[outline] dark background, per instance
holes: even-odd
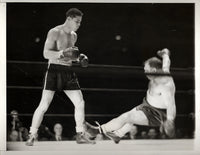
[[[148,81],[142,73],[143,71],[142,66],[144,61],[150,57],[155,56],[157,50],[168,47],[171,51],[171,65],[177,90],[176,96],[177,114],[176,124],[178,128],[183,128],[189,130],[192,134],[194,127],[194,121],[189,117],[194,111],[194,8],[194,4],[184,3],[174,4],[164,3],[161,4],[155,3],[85,3],[7,3],[7,112],[9,114],[14,109],[23,114],[32,114],[38,105],[41,97],[41,88],[46,67],[46,63],[33,64],[13,61],[40,62],[48,62],[43,57],[43,48],[47,33],[52,28],[65,22],[65,14],[68,9],[72,7],[78,7],[84,14],[80,29],[77,31],[78,37],[77,45],[82,53],[85,53],[89,58],[91,65],[87,68],[73,67],[78,75],[80,84],[83,89],[83,93],[86,104],[86,119],[91,122],[97,120],[103,123],[141,103],[143,97],[147,88]],[[73,105],[65,95],[61,92],[57,92],[54,99],[47,112],[49,114],[73,114]],[[65,134],[69,136],[75,133],[74,128],[74,120],[72,116],[68,117],[45,117],[43,123],[51,129],[55,122],[61,122],[64,127]],[[31,124],[32,115],[20,117],[27,129]],[[112,91],[90,91],[86,88],[110,88],[115,89]],[[121,91],[116,89],[142,89],[142,91]],[[21,89],[12,86],[31,86],[31,89]],[[8,116],[8,129],[10,125],[9,122],[12,117]],[[99,114],[94,117],[87,114]],[[134,68],[129,66],[140,66]],[[103,65],[113,65],[111,66],[101,66]],[[120,68],[114,65],[121,66]],[[104,114],[111,114],[110,116]]]

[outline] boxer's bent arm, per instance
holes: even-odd
[[[174,121],[176,114],[176,107],[174,103],[170,105],[169,105],[167,109],[167,120],[171,120]]]
[[[169,56],[170,55],[164,54],[162,58],[163,59],[162,62],[163,60],[162,64],[162,68],[163,72],[169,73],[170,72],[170,68],[171,62]]]
[[[63,51],[61,50],[62,51],[55,50],[56,48],[56,42],[58,37],[58,33],[60,33],[56,30],[52,29],[53,30],[50,30],[47,36],[47,38],[45,42],[43,54],[44,56],[44,58],[49,59],[56,59],[61,58],[62,54],[63,56]]]
[[[169,89],[166,93],[165,91],[164,99],[166,102],[165,103],[167,107],[167,120],[169,120],[174,121],[176,114],[176,109],[175,100],[173,95]]]

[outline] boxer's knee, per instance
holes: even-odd
[[[130,117],[130,114],[131,113],[127,112],[125,113],[120,116],[121,120],[124,120],[122,121],[126,123],[129,122]],[[116,117],[116,119],[117,119],[117,118]]]
[[[46,104],[41,104],[43,105],[39,105],[39,108],[38,106],[37,111],[40,111],[41,113],[45,113],[47,110],[49,106]]]
[[[50,103],[52,100],[53,96],[47,95],[43,95],[41,100],[40,103],[45,103],[50,104]]]
[[[38,107],[37,110],[43,113],[45,113],[48,109],[49,106],[51,102],[51,99],[49,98],[42,98]]]
[[[129,113],[129,120],[130,122],[128,123],[134,123],[140,125],[149,125],[148,119],[146,115],[145,115],[143,111],[139,110],[135,110],[137,109],[136,108],[132,109]]]

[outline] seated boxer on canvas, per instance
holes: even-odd
[[[105,134],[108,137],[113,140],[117,143],[119,142],[121,137],[123,137],[126,133],[130,131],[133,125],[157,126],[160,127],[160,131],[165,134],[172,138],[174,135],[174,123],[176,114],[175,95],[175,85],[173,79],[170,75],[170,52],[168,49],[164,49],[157,52],[158,56],[162,59],[156,58],[158,57],[153,57],[149,59],[144,62],[144,71],[146,75],[149,80],[148,89],[146,93],[146,97],[144,98],[142,103],[131,110],[123,114],[118,117],[113,119],[107,123],[97,127],[91,125],[91,124],[87,123],[87,130],[90,134],[90,135],[95,137],[96,134],[101,133]],[[166,75],[156,75],[156,73],[164,74]],[[154,75],[150,74],[154,72]]]
[[[76,8],[70,8],[66,13],[66,19],[64,24],[55,27],[51,29],[48,33],[44,48],[43,54],[45,59],[48,59],[48,66],[47,71],[45,76],[44,85],[42,93],[42,97],[39,105],[34,113],[30,130],[29,138],[25,145],[32,146],[37,135],[37,131],[43,119],[44,114],[47,110],[51,102],[56,91],[63,91],[70,99],[74,105],[75,109],[75,114],[74,114],[76,125],[76,133],[77,131],[76,139],[77,143],[90,143],[90,141],[85,135],[85,130],[84,126],[85,118],[85,114],[84,107],[85,105],[82,93],[76,75],[71,68],[73,61],[79,62],[82,67],[87,67],[88,60],[86,55],[79,53],[78,47],[74,47],[77,40],[77,34],[74,32],[77,31],[80,26],[82,19],[83,13]]]

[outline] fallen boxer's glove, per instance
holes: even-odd
[[[160,132],[163,133],[165,133],[169,138],[173,138],[175,135],[175,128],[174,121],[168,120],[167,120],[163,123],[162,124],[160,128]]]
[[[163,57],[164,54],[165,56],[165,54],[169,56],[170,56],[170,51],[166,48],[162,50],[160,50],[157,52],[158,56]]]
[[[68,47],[70,48],[65,48],[67,49],[63,50],[63,56],[65,57],[72,58],[70,59],[75,60],[79,58],[80,53],[78,47]]]
[[[81,67],[88,67],[88,63],[89,63],[88,57],[84,54],[81,53],[79,56],[79,60]]]

